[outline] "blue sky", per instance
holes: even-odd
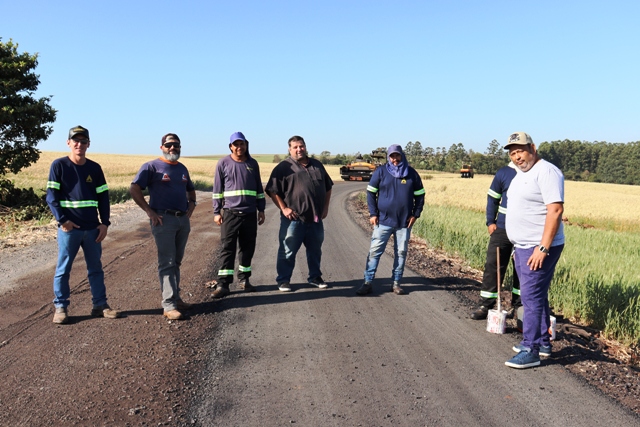
[[[80,124],[90,129],[93,153],[158,154],[162,134],[175,131],[183,141],[183,156],[226,153],[229,135],[242,130],[249,140],[252,154],[285,153],[289,136],[303,135],[310,153],[366,153],[379,146],[419,141],[425,146],[447,148],[456,143],[483,153],[493,138],[503,143],[513,131],[527,131],[536,142],[566,139],[617,142],[639,141],[640,107],[640,33],[636,25],[640,10],[639,1],[396,1],[243,1],[68,1],[0,0],[0,38],[19,43],[19,51],[39,52],[40,96],[53,95],[52,104],[59,112],[52,136],[37,147],[43,150],[64,151],[68,128]]]

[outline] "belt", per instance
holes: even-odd
[[[250,212],[244,212],[236,210],[225,208],[223,210],[231,213],[238,216],[242,216],[252,213]]]
[[[166,214],[178,217],[180,217],[187,214],[186,213],[186,212],[179,211],[177,210],[172,210],[168,209],[166,210],[156,210],[157,213],[162,214]]]

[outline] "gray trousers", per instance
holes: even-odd
[[[190,231],[190,220],[186,215],[178,217],[166,214],[162,215],[163,225],[151,226],[151,228],[157,248],[158,258],[158,270],[160,285],[162,293],[162,306],[165,311],[170,311],[177,308],[177,303],[181,300],[180,295],[180,267],[184,254]]]

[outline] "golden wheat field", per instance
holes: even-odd
[[[87,158],[98,162],[102,167],[110,189],[123,188],[128,188],[135,175],[142,164],[157,157],[152,155],[121,155],[88,153]],[[68,155],[66,152],[53,152],[43,151],[38,162],[15,175],[8,174],[8,178],[14,181],[16,186],[23,188],[32,188],[44,191],[49,171],[49,167],[54,159]],[[216,155],[205,158],[199,158],[181,157],[180,161],[188,168],[193,181],[213,182],[214,171],[217,164],[217,160],[225,155]],[[259,162],[262,180],[266,182],[275,164],[266,162]],[[327,171],[334,180],[340,180],[339,166],[326,166]],[[273,155],[255,156],[260,159],[267,158],[273,158]]]
[[[619,231],[640,231],[640,223],[637,208],[640,204],[640,186],[566,181],[565,186],[565,216],[571,222]],[[458,207],[478,211],[484,211],[486,204],[486,195],[492,179],[490,175],[477,175],[472,179],[463,179],[457,174],[421,171],[427,193],[427,204]],[[89,158],[101,164],[111,189],[127,188],[141,165],[145,162],[154,159],[154,155],[128,155],[96,154],[90,153]],[[54,159],[66,155],[66,152],[48,152],[44,151],[37,163],[15,175],[8,175],[17,186],[25,188],[45,189],[49,166]],[[194,181],[212,182],[217,160],[224,155],[201,158],[182,157],[181,161],[188,167]],[[267,180],[275,164],[271,162],[259,162],[263,183]],[[326,169],[334,181],[340,182],[339,166],[327,165]],[[273,158],[273,155],[255,155],[260,160]]]

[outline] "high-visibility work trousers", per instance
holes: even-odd
[[[485,267],[481,289],[482,305],[492,310],[496,303],[498,290],[497,281],[497,257],[496,248],[499,248],[500,264],[500,278],[503,283],[504,279],[513,249],[513,245],[509,240],[505,229],[500,228],[496,228],[494,232],[491,234],[487,251]],[[517,274],[514,267],[513,272],[513,286],[511,303],[513,307],[517,307],[521,305],[520,300],[520,285]]]
[[[257,231],[257,212],[247,213],[243,214],[224,208],[222,212],[223,220],[221,227],[221,247],[220,260],[221,264],[218,273],[218,283],[224,287],[228,287],[233,280],[235,259],[237,250],[239,259],[238,274],[238,280],[241,281],[248,279],[251,275],[251,262],[255,251]]]

